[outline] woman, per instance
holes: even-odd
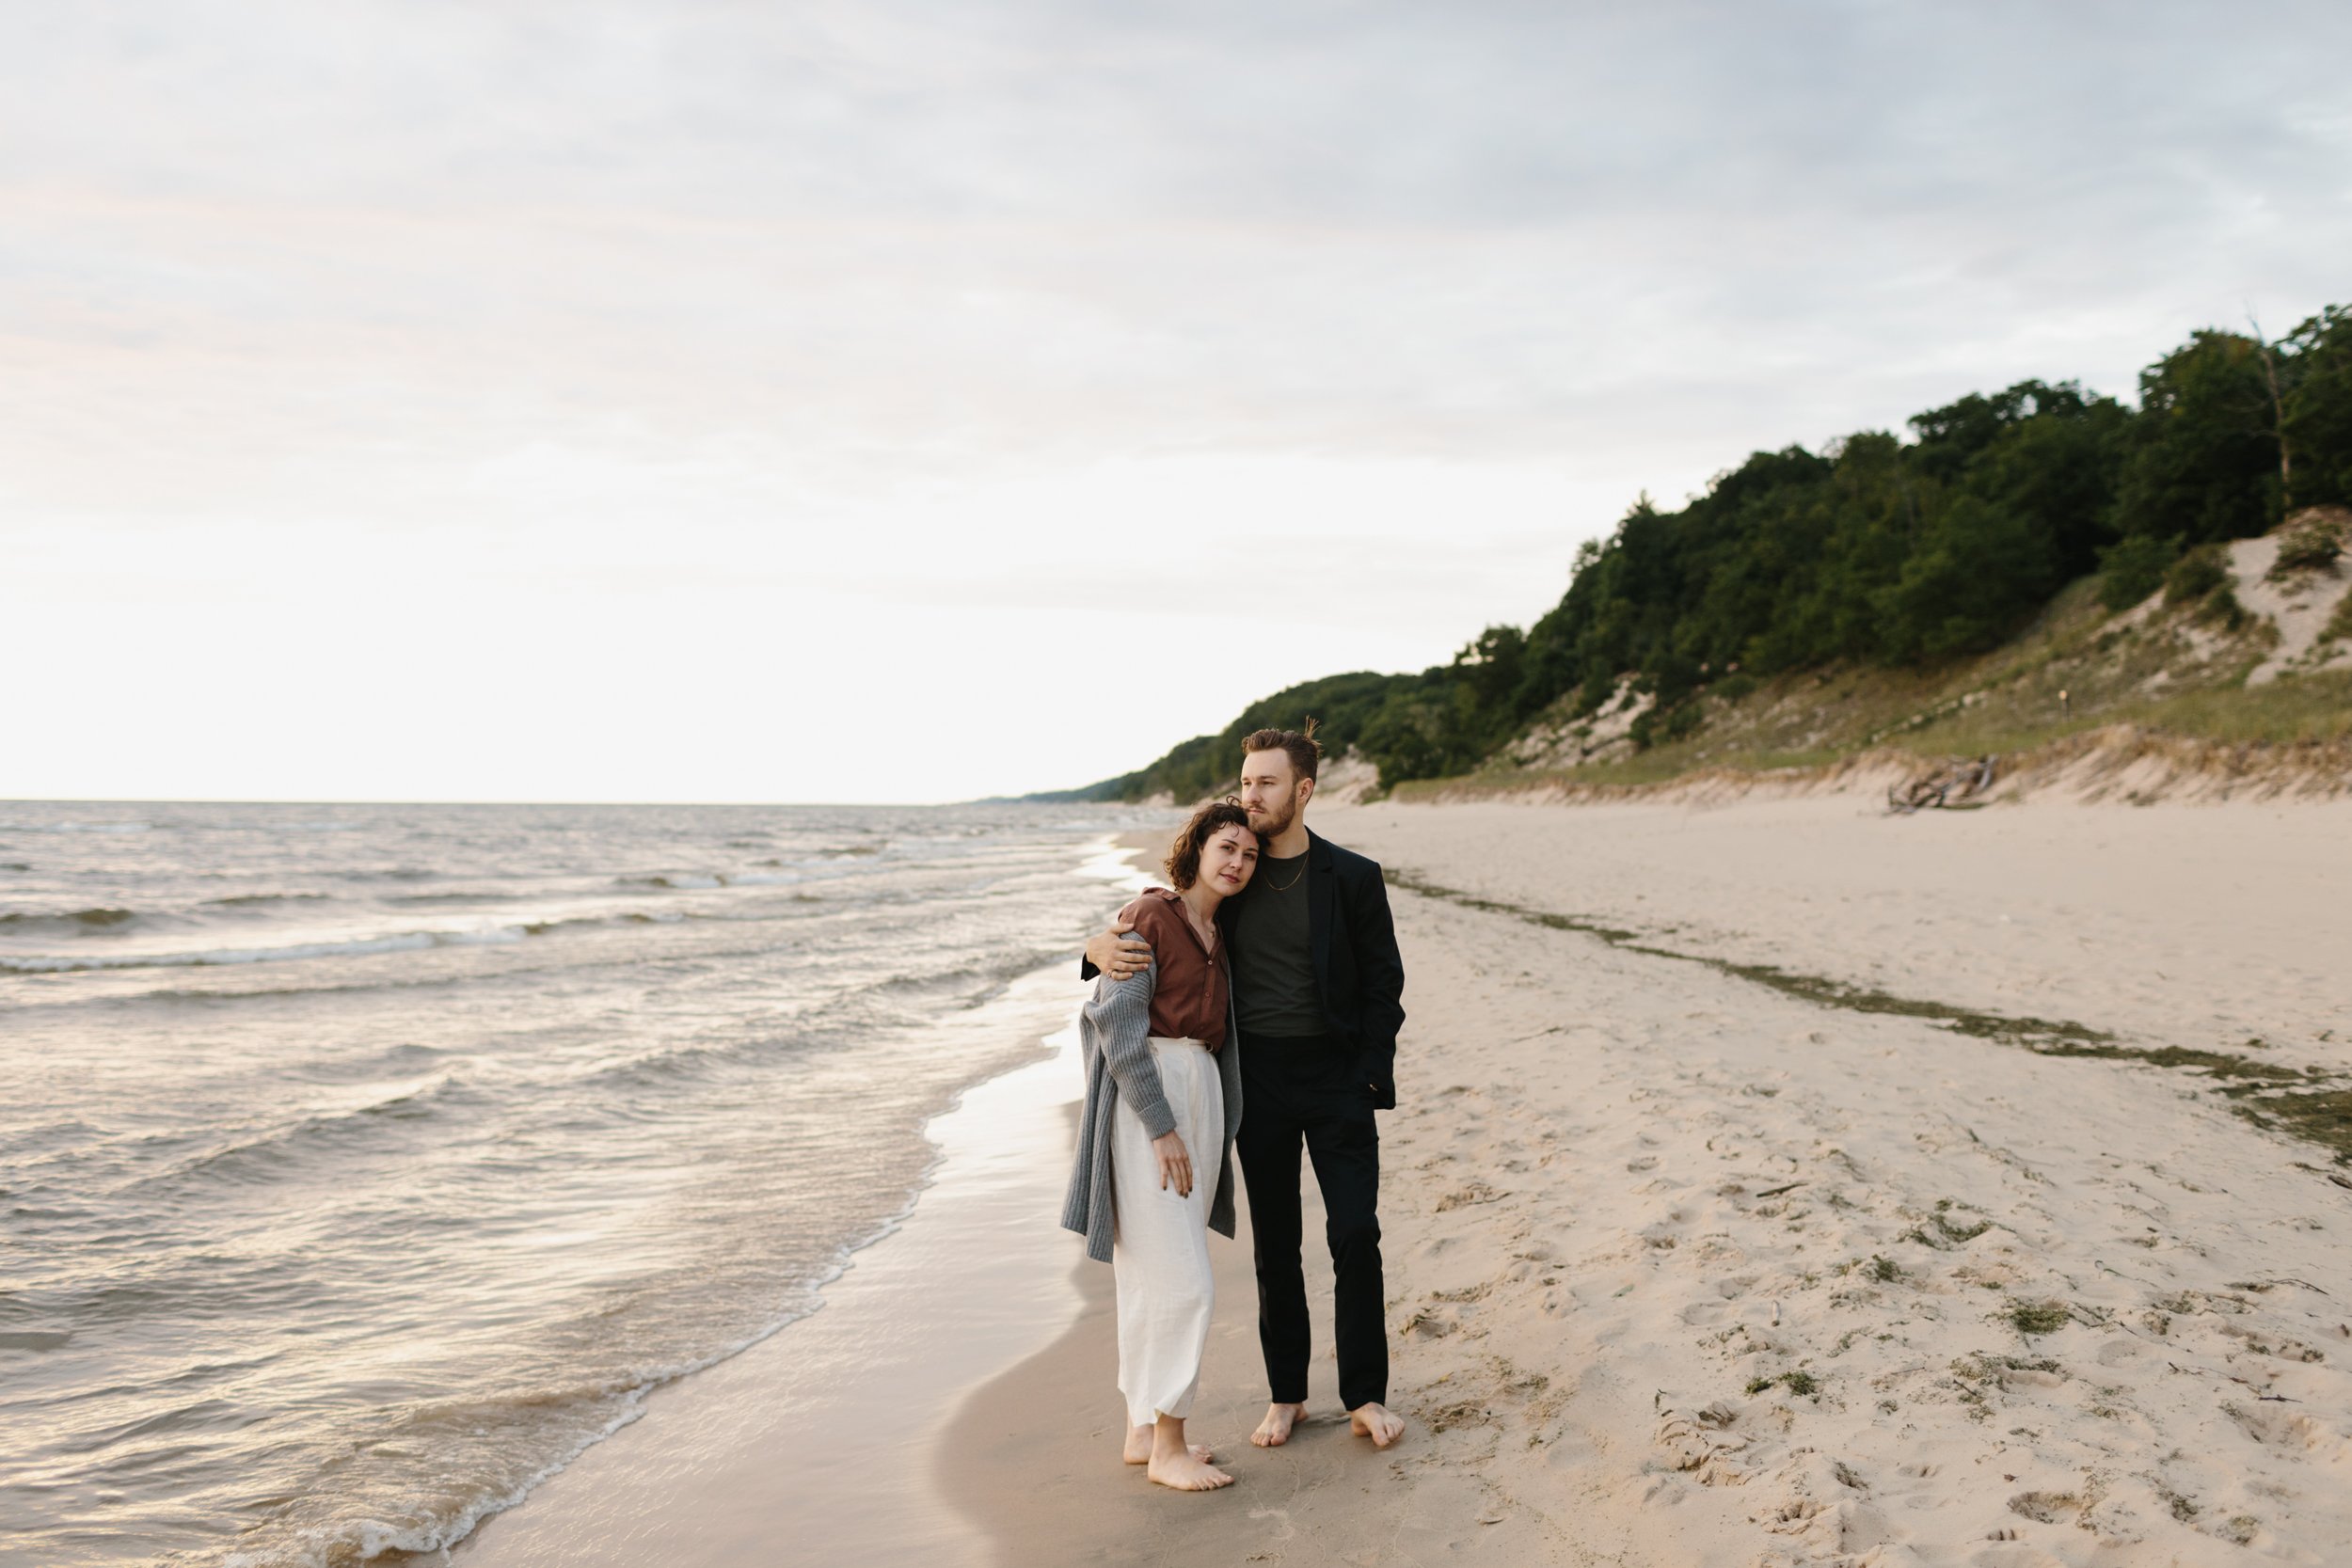
[[[1121,911],[1153,950],[1147,969],[1123,982],[1102,977],[1080,1020],[1089,1087],[1062,1224],[1088,1236],[1089,1256],[1115,1264],[1121,1390],[1128,1405],[1127,1463],[1146,1465],[1150,1480],[1183,1491],[1228,1486],[1233,1478],[1211,1465],[1209,1450],[1186,1444],[1184,1425],[1197,1387],[1215,1300],[1205,1230],[1235,1234],[1232,1141],[1241,1115],[1238,1054],[1226,958],[1215,918],[1221,903],[1248,884],[1260,849],[1242,806],[1223,800],[1200,808],[1178,834],[1164,864],[1172,888],[1151,888]]]

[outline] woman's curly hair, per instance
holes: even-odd
[[[1178,892],[1187,891],[1199,878],[1201,851],[1212,835],[1225,828],[1238,826],[1250,832],[1246,809],[1232,800],[1219,800],[1200,806],[1176,835],[1163,865],[1171,886]]]

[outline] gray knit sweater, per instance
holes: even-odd
[[[1116,1224],[1111,1169],[1111,1132],[1114,1108],[1122,1099],[1134,1108],[1146,1130],[1155,1138],[1176,1129],[1150,1045],[1150,1006],[1159,971],[1155,958],[1142,973],[1120,983],[1102,974],[1079,1019],[1086,1084],[1074,1164],[1061,1216],[1063,1227],[1085,1234],[1089,1258],[1111,1261]],[[1229,1003],[1228,1037],[1216,1055],[1225,1112],[1216,1186],[1207,1223],[1228,1238],[1235,1234],[1234,1170],[1231,1152],[1242,1114],[1238,1027]],[[1188,1149],[1198,1181],[1210,1167],[1203,1149]]]

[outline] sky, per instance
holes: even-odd
[[[1605,534],[1642,493],[1675,504],[1753,451],[1820,442],[2031,376],[2131,395],[2138,368],[2202,325],[2285,329],[2352,291],[2352,9],[2338,5],[1994,4],[1080,4],[961,0],[0,3],[0,798],[930,801],[1070,786],[1130,769],[1297,680],[1440,663],[1490,623],[1528,624],[1559,599],[1578,544]]]

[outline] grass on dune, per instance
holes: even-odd
[[[1427,800],[1449,794],[1517,794],[1563,787],[1638,788],[1670,782],[1704,768],[1749,772],[1824,767],[1877,747],[1931,758],[2021,753],[2110,725],[2132,724],[2154,735],[2226,746],[2333,746],[2352,741],[2352,670],[2293,674],[2251,688],[2244,683],[2276,641],[2268,624],[2232,629],[2190,605],[2111,616],[2097,602],[2094,578],[2067,589],[2017,640],[1983,657],[1931,670],[1835,668],[1740,683],[1746,693],[1734,702],[1701,692],[1696,732],[1641,751],[1562,767],[1494,765],[1471,774],[1399,785],[1397,800]],[[2352,621],[2350,594],[2338,620]]]
[[[1933,756],[2016,752],[2116,723],[2129,723],[2164,734],[2226,744],[2251,745],[2323,744],[2352,737],[2352,672],[2333,671],[2312,675],[2284,678],[2256,687],[2215,687],[2120,705],[2098,713],[2036,724],[1999,715],[1959,715],[1889,740],[1895,749]]]
[[[2352,736],[2352,671],[2332,671],[2310,675],[2281,679],[2258,687],[2192,691],[2152,705],[2131,716],[2136,721],[2173,733],[2226,742],[2281,744],[2334,741]]]

